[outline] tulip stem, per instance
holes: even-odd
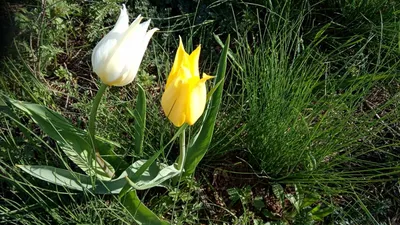
[[[186,157],[186,152],[185,135],[185,128],[180,135],[179,140],[180,149],[180,153],[178,161],[178,170],[183,170],[184,165]]]
[[[94,99],[89,119],[89,125],[88,129],[93,148],[94,151],[90,154],[93,154],[89,156],[89,160],[91,160],[93,156],[94,157],[97,163],[109,177],[113,177],[114,173],[108,168],[106,162],[101,158],[100,154],[97,149],[95,142],[95,124],[96,120],[97,112],[101,99],[105,92],[108,86],[108,85],[102,83]]]
[[[89,119],[89,128],[88,128],[91,139],[94,144],[95,136],[95,126],[96,118],[98,107],[102,97],[106,91],[107,85],[102,83],[102,84],[97,93],[93,102],[93,103]]]

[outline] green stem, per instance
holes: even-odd
[[[182,170],[183,169],[186,157],[186,152],[185,135],[185,128],[180,135],[179,139],[180,153],[178,160],[178,170]]]
[[[105,92],[108,86],[109,85],[107,85],[103,83],[102,84],[97,93],[93,102],[93,103],[89,119],[89,125],[88,129],[93,148],[93,151],[89,157],[89,160],[93,159],[93,157],[94,157],[97,163],[103,170],[108,176],[112,178],[115,174],[108,168],[106,163],[105,162],[101,157],[96,147],[95,140],[95,124],[96,120],[97,112],[101,99]],[[91,166],[91,161],[90,164]]]
[[[97,93],[93,102],[93,103],[89,119],[89,125],[88,129],[92,144],[94,147],[95,139],[95,126],[96,118],[98,107],[102,97],[105,92],[106,88],[108,87],[107,85],[102,83],[102,84]]]

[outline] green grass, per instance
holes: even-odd
[[[333,207],[335,211],[317,224],[394,224],[400,202],[398,198],[400,116],[399,111],[399,40],[400,28],[398,20],[399,3],[390,0],[380,1],[358,1],[197,1],[175,1],[171,4],[142,1],[128,4],[131,16],[139,13],[153,20],[152,25],[161,29],[152,40],[136,81],[144,86],[148,101],[146,135],[144,145],[145,157],[149,157],[173,136],[175,129],[163,115],[160,105],[161,93],[173,59],[180,34],[189,52],[202,43],[201,71],[213,75],[221,47],[212,34],[224,40],[228,33],[232,35],[230,63],[224,89],[224,97],[212,145],[196,174],[196,181],[184,181],[174,190],[158,189],[139,193],[144,202],[159,215],[169,219],[175,224],[251,224],[255,221],[274,221],[262,211],[273,209],[256,205],[256,199],[275,199],[271,184],[281,184],[286,194],[293,194],[293,185],[297,185],[306,194],[318,193],[321,197],[318,201],[324,207]],[[113,26],[121,0],[110,0],[103,2],[77,3],[61,0],[46,3],[46,17],[40,17],[42,10],[40,3],[20,6],[15,16],[20,31],[8,56],[1,61],[0,93],[18,99],[42,104],[61,113],[82,129],[86,127],[91,104],[99,85],[98,79],[91,71],[89,58],[94,44]],[[17,113],[17,120],[13,121],[1,113],[0,154],[1,173],[0,224],[132,224],[133,220],[119,203],[116,196],[95,196],[85,193],[77,193],[31,178],[16,168],[15,164],[39,164],[76,169],[59,150],[54,142],[47,137],[28,119]],[[132,111],[135,106],[137,88],[134,84],[121,88],[111,88],[101,102],[97,129],[98,135],[121,144],[116,151],[130,161],[136,160],[133,143],[134,132]],[[171,163],[178,153],[177,142],[158,160]],[[312,224],[308,217],[302,223],[299,217],[290,217],[293,224]],[[291,211],[293,206],[289,204],[286,210]]]

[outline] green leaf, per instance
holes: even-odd
[[[117,155],[114,151],[114,145],[108,144],[111,142],[109,141],[104,141],[104,140],[97,137],[96,138],[96,146],[102,158],[108,163],[115,169],[115,175],[118,176],[129,167],[129,165],[123,158],[123,157]]]
[[[201,128],[188,147],[187,153],[187,157],[185,161],[184,170],[185,168],[184,176],[188,176],[194,173],[195,169],[206,153],[211,142],[214,130],[215,123],[217,115],[220,105],[222,97],[223,87],[223,83],[218,84],[225,79],[226,66],[227,62],[227,53],[229,48],[230,36],[228,36],[220,58],[215,79],[214,80],[214,86],[219,85],[208,103],[207,109],[204,114],[205,114],[203,119]]]
[[[294,194],[290,193],[291,194],[286,194],[286,198],[290,201],[295,208],[296,208],[297,212],[300,212],[304,197],[304,194],[302,190],[299,185],[294,185],[295,189],[295,193]]]
[[[139,178],[155,161],[158,157],[164,150],[167,146],[173,142],[186,128],[188,124],[184,124],[173,137],[164,147],[157,152],[149,159],[144,163],[141,164],[140,168],[137,169],[134,175],[129,178],[136,182],[137,178]],[[143,161],[142,159],[141,161]]]
[[[304,208],[313,204],[318,201],[321,197],[321,196],[315,193],[311,194],[306,196],[303,200],[302,206],[300,207]]]
[[[133,217],[136,222],[140,225],[168,225],[171,224],[165,221],[164,221],[157,217],[157,215],[144,205],[140,200],[137,195],[135,190],[133,190],[121,197],[121,202],[126,208]]]
[[[169,166],[165,164],[161,163],[152,163],[138,178],[137,173],[147,162],[146,160],[139,160],[130,166],[127,178],[129,178],[129,183],[134,189],[138,190],[142,190],[151,188],[157,186],[163,186],[162,183],[171,178],[179,174],[181,172],[176,169],[175,165],[171,165]]]
[[[133,113],[133,115],[135,119],[134,128],[135,132],[134,134],[135,140],[135,151],[137,155],[141,156],[143,153],[143,147],[144,135],[146,123],[146,98],[145,93],[142,87],[138,84],[138,89],[139,91],[135,110]]]
[[[206,97],[207,102],[209,101],[214,93],[218,88],[222,83],[223,85],[224,80],[219,81],[215,86],[214,84],[214,88],[213,86],[211,90],[209,90],[209,92],[207,94],[207,99]]]
[[[21,165],[17,166],[27,173],[35,177],[48,182],[68,188],[75,190],[83,191],[86,190],[92,192],[103,194],[109,193],[106,183],[109,185],[114,182],[104,181],[104,184],[98,180],[95,180],[95,177],[90,177],[87,175],[81,174],[67,170],[53,167],[49,166],[39,166]]]
[[[320,210],[321,204],[319,204],[313,208],[310,212],[311,214],[316,212]]]
[[[31,175],[42,180],[58,185],[75,190],[82,191],[87,191],[98,194],[113,194],[118,193],[126,183],[125,179],[122,177],[110,181],[104,180],[99,180],[94,177],[91,177],[87,175],[81,174],[68,170],[47,166],[20,165],[18,165],[19,168]]]
[[[282,207],[283,206],[284,206],[285,195],[283,187],[279,184],[273,184],[272,186],[272,190],[274,194],[278,199]]]
[[[260,211],[264,208],[265,208],[265,206],[263,198],[264,197],[258,196],[256,197],[255,197],[253,201],[253,205],[256,209]]]
[[[267,209],[265,207],[262,211],[263,214],[266,218],[275,220],[279,220],[281,218]]]
[[[231,205],[233,205],[238,201],[239,201],[241,196],[239,192],[239,189],[237,188],[231,188],[227,189],[227,192],[229,196],[229,200],[231,201]]]
[[[329,215],[334,212],[334,209],[330,207],[326,207],[328,208],[319,209],[319,207],[317,211],[314,211],[313,209],[312,215],[312,219],[319,221],[322,221],[324,218],[325,217]]]
[[[179,174],[179,170],[175,169],[175,165],[168,165],[160,163],[152,163],[148,168],[147,165],[146,160],[139,160],[134,163],[121,174],[118,178],[111,180],[99,180],[84,174],[77,173],[69,170],[49,166],[31,165],[19,165],[17,166],[27,173],[35,177],[45,181],[72,189],[82,191],[87,191],[98,194],[118,194],[124,187],[127,183],[126,177],[128,178],[134,183],[133,188],[139,190],[145,190],[155,186],[164,187],[163,182]],[[143,168],[146,168],[143,172]]]
[[[56,140],[60,147],[69,158],[88,175],[92,176],[96,176],[100,179],[107,180],[111,180],[101,167],[95,160],[91,143],[90,145],[89,137],[86,132],[73,126],[70,122],[59,114],[41,105],[18,101],[7,98],[7,102],[30,116],[37,125],[49,136],[53,139]],[[114,173],[114,168],[106,162],[104,164]]]

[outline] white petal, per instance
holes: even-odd
[[[129,17],[125,5],[123,4],[120,15],[114,27],[107,35],[103,37],[93,50],[91,59],[93,71],[98,75],[99,75],[102,80],[105,75],[102,71],[104,65],[108,59],[111,53],[114,49],[118,42],[123,36],[124,32],[128,29],[129,25]]]
[[[152,30],[148,31],[144,37],[143,38],[141,42],[136,45],[136,50],[133,51],[131,62],[129,70],[129,73],[125,80],[123,80],[120,84],[115,86],[123,86],[128,84],[132,82],[136,76],[140,65],[149,42],[154,33],[158,30],[160,29],[156,28],[153,28]],[[151,21],[150,20],[146,22],[146,23]]]
[[[150,40],[154,33],[155,32],[159,30],[158,28],[154,28],[149,31],[146,34],[143,39],[141,44],[139,45],[137,50],[136,50],[134,56],[133,54],[132,62],[131,66],[129,70],[129,74],[126,78],[126,79],[122,81],[120,86],[123,86],[128,84],[131,83],[136,76],[143,58],[144,54],[145,53]]]
[[[128,29],[129,25],[129,18],[127,10],[125,6],[125,4],[123,4],[123,6],[121,9],[121,11],[118,19],[114,27],[111,31],[112,32],[123,33]]]
[[[92,67],[94,72],[99,75],[101,74],[101,70],[104,65],[105,62],[112,51],[118,42],[122,37],[122,34],[116,33],[109,33],[104,37],[102,38],[100,42],[96,45],[92,53],[91,59],[92,63]]]
[[[126,72],[131,70],[131,68],[136,66],[138,63],[137,68],[140,64],[141,58],[136,57],[137,54],[144,36],[149,25],[149,21],[139,25],[140,17],[139,20],[134,22],[125,33],[123,37],[117,44],[114,51],[110,57],[106,64],[105,73],[107,73],[107,78],[106,82],[113,83],[121,78],[120,76]],[[135,77],[130,77],[132,78],[128,80],[133,80]],[[114,84],[117,86],[122,86],[118,84]]]

